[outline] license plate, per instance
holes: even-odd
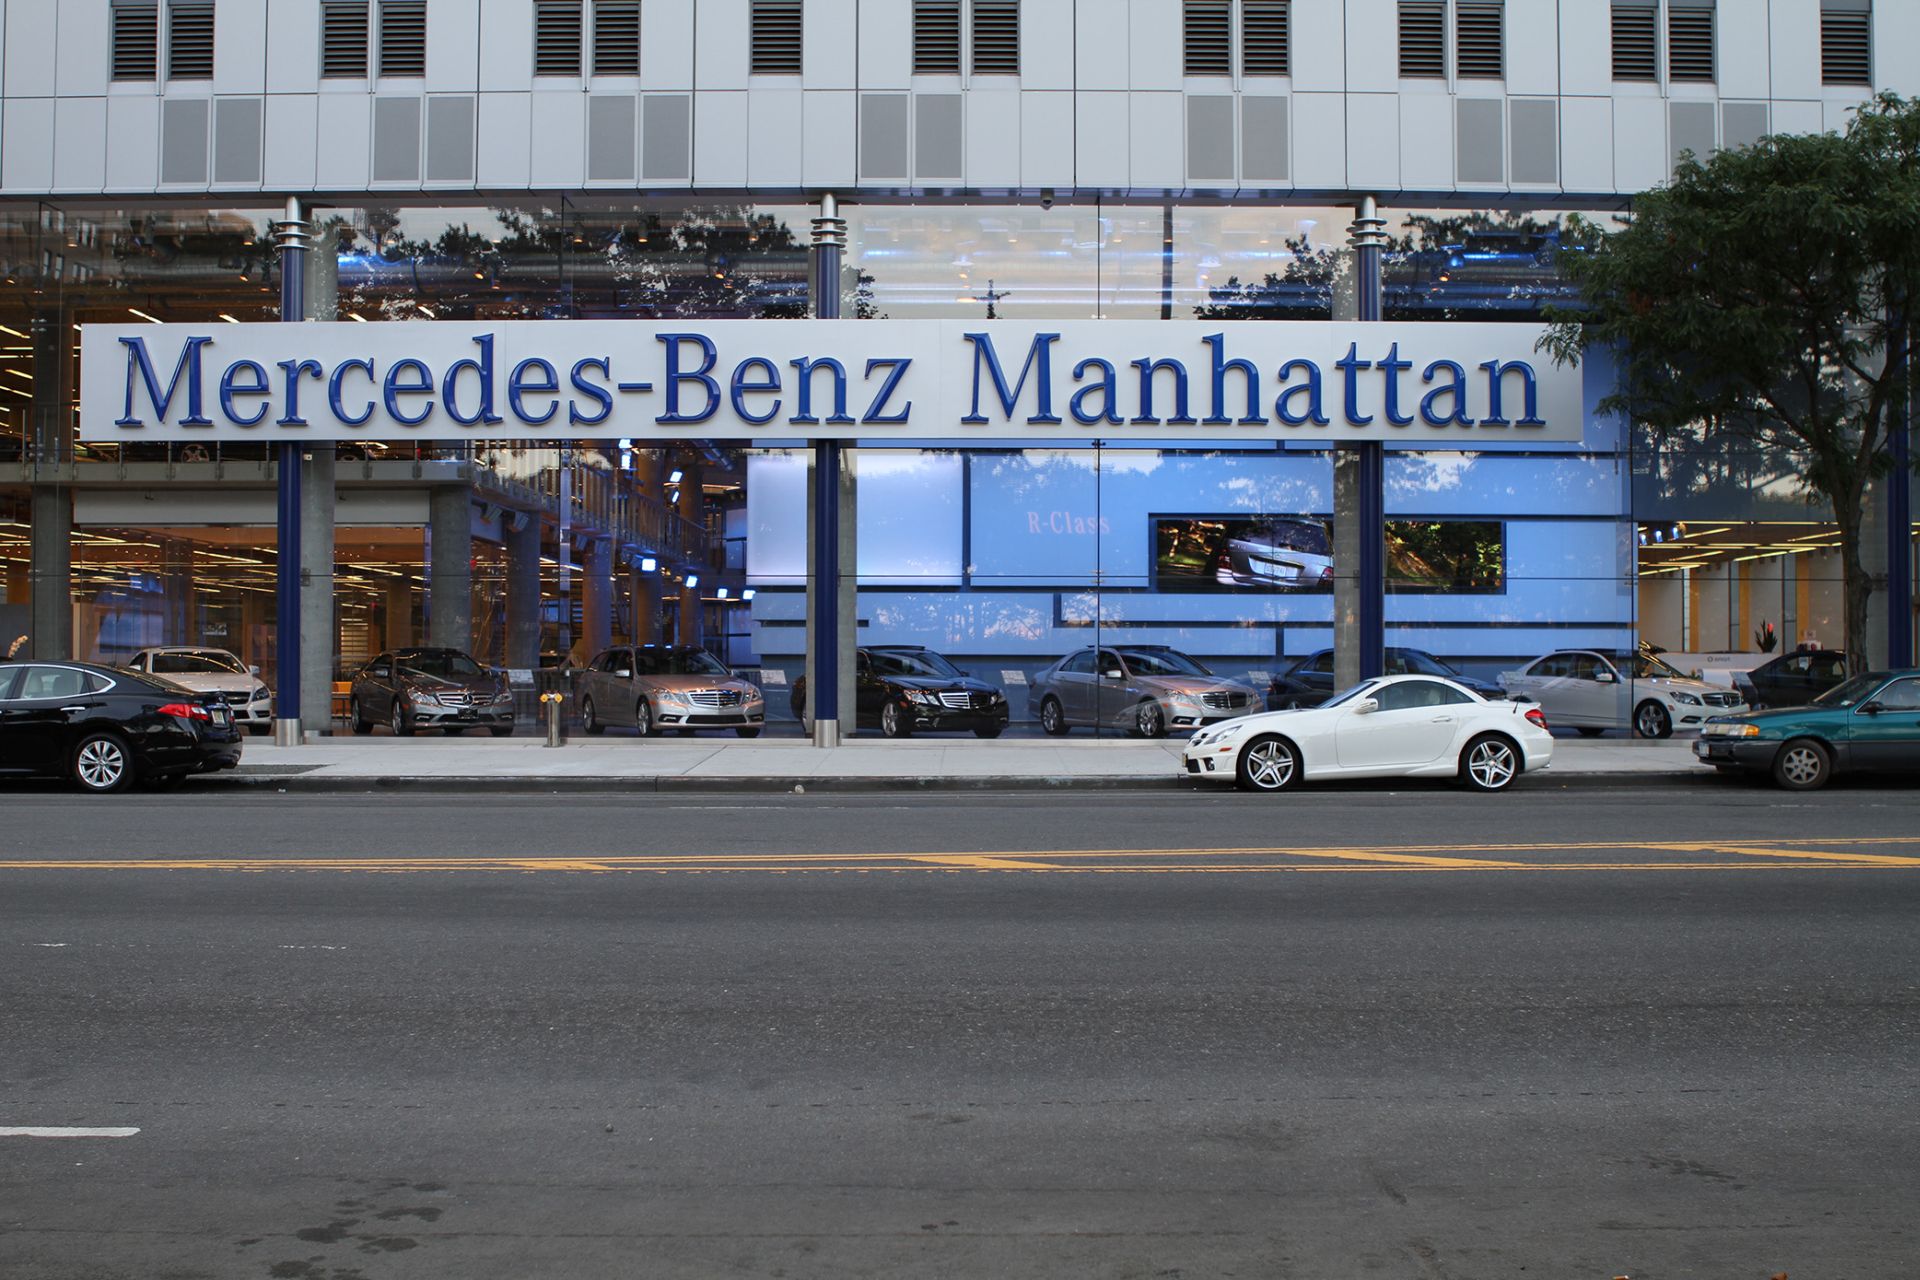
[[[230,711],[224,706],[216,706],[210,711],[214,723],[225,725],[231,723],[232,719]]]

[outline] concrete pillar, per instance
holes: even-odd
[[[73,658],[72,547],[72,494],[67,485],[37,484],[31,490],[30,524],[32,588],[29,595],[31,627],[30,647],[26,652],[38,659]]]
[[[529,513],[506,513],[502,518],[506,564],[506,621],[505,666],[512,669],[530,670],[538,666],[541,625],[541,575],[540,552],[542,525],[538,517]]]
[[[1334,690],[1349,688],[1361,679],[1361,586],[1357,570],[1362,552],[1362,532],[1357,516],[1363,505],[1361,490],[1363,482],[1361,460],[1357,450],[1337,448],[1332,451],[1333,466],[1334,636]]]
[[[595,537],[587,547],[582,568],[582,635],[584,647],[590,657],[605,651],[612,643],[613,550],[610,538]]]
[[[471,499],[467,485],[434,485],[430,500],[431,549],[430,554],[430,615],[427,632],[431,645],[469,651],[471,647],[471,583],[472,527]]]
[[[410,647],[414,642],[412,619],[414,596],[414,585],[405,578],[387,583],[384,603],[385,623],[383,649]]]
[[[659,571],[648,572],[641,570],[637,563],[630,573],[630,585],[632,604],[632,639],[634,644],[656,644],[661,642],[664,601],[663,578]]]

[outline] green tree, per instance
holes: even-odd
[[[1843,134],[1780,135],[1700,161],[1684,157],[1670,184],[1637,197],[1629,225],[1609,235],[1587,226],[1581,242],[1562,251],[1566,272],[1581,287],[1582,306],[1552,308],[1545,346],[1563,363],[1599,347],[1618,353],[1618,382],[1601,409],[1625,412],[1657,434],[1695,437],[1708,448],[1746,446],[1790,451],[1801,460],[1800,482],[1808,499],[1826,499],[1838,525],[1845,586],[1845,645],[1855,670],[1865,668],[1871,579],[1861,563],[1861,528],[1871,486],[1890,469],[1889,437],[1905,423],[1914,381],[1912,305],[1920,296],[1920,105],[1886,93],[1857,111]]]

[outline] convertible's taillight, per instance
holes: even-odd
[[[1543,730],[1547,730],[1548,726],[1542,709],[1533,706],[1525,711],[1524,716],[1528,721]]]
[[[159,714],[173,716],[184,719],[212,722],[211,713],[203,706],[196,704],[172,703],[160,706],[157,710]]]

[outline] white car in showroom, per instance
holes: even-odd
[[[222,694],[230,708],[235,724],[258,736],[270,730],[273,719],[273,697],[267,685],[259,677],[259,668],[243,663],[236,655],[223,649],[195,646],[148,647],[135,653],[124,665],[130,671],[158,676],[196,692]]]
[[[1277,793],[1305,780],[1381,777],[1456,777],[1475,791],[1501,791],[1522,773],[1548,768],[1554,743],[1539,707],[1508,701],[1487,701],[1451,680],[1415,675],[1365,680],[1317,707],[1268,712],[1230,720],[1195,733],[1182,753],[1187,775],[1236,783],[1242,790]]]
[[[1736,713],[1748,709],[1740,693],[1688,677],[1650,652],[1612,653],[1595,650],[1562,650],[1540,657],[1518,671],[1502,672],[1498,680],[1510,696],[1524,696],[1539,703],[1552,723],[1576,728],[1583,736],[1597,736],[1609,729],[1629,728],[1639,737],[1665,739],[1677,728],[1698,728],[1711,717]]]

